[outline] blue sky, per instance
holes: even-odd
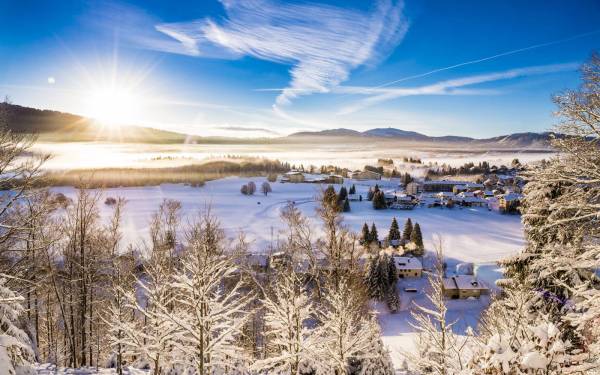
[[[596,1],[419,1],[413,0],[284,2],[275,0],[131,1],[36,1],[0,0],[0,95],[8,95],[14,103],[87,115],[107,122],[144,125],[203,135],[250,136],[278,136],[297,131],[344,127],[359,130],[388,126],[435,135],[461,135],[484,137],[516,132],[548,130],[553,125],[551,95],[579,84],[578,66],[600,47],[600,3]]]

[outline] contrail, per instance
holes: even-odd
[[[478,63],[494,59],[501,57],[518,53],[534,49],[548,46],[562,43],[595,34],[600,33],[600,29],[592,31],[549,42],[537,44],[530,46],[505,52],[491,56],[470,61],[446,67],[436,69],[428,72],[406,77],[400,79],[385,83],[373,88],[382,88],[397,83],[413,79],[431,75],[435,73],[452,69],[464,66]]]

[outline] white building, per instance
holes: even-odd
[[[489,290],[487,286],[473,276],[469,275],[456,275],[443,279],[443,288],[444,294],[447,298],[456,299],[466,299],[471,297],[478,298],[483,294],[488,294]]]

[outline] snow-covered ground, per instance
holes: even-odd
[[[105,197],[123,197],[128,201],[124,213],[124,244],[130,243],[139,244],[148,239],[148,226],[151,216],[163,199],[174,199],[182,202],[184,223],[209,206],[214,214],[218,216],[228,235],[232,237],[241,229],[252,242],[252,252],[265,252],[271,241],[275,244],[283,226],[279,215],[282,208],[289,202],[294,202],[314,223],[318,231],[318,219],[315,212],[316,204],[315,198],[322,187],[316,184],[272,183],[273,192],[266,197],[258,192],[252,196],[245,196],[240,193],[241,185],[253,180],[259,188],[264,178],[241,178],[233,177],[209,182],[205,186],[198,188],[181,185],[165,185],[150,187],[135,187],[106,189],[100,205],[102,217],[110,216],[111,208],[103,203]],[[365,200],[361,202],[351,202],[351,212],[344,214],[344,223],[355,231],[360,231],[364,222],[376,224],[381,239],[387,234],[392,218],[396,217],[401,227],[407,217],[421,225],[426,248],[432,249],[434,238],[441,236],[449,271],[453,269],[458,262],[475,262],[477,276],[490,286],[501,276],[501,271],[495,263],[499,259],[518,252],[524,243],[522,227],[519,215],[504,215],[486,208],[434,208],[418,207],[411,211],[389,210],[373,210],[371,202]],[[384,306],[377,305],[383,340],[390,350],[396,367],[400,367],[403,360],[402,354],[414,348],[414,333],[409,323],[413,299],[425,304],[426,279],[398,281],[402,306],[398,313],[390,314]],[[489,297],[483,297],[479,300],[466,300],[448,301],[449,318],[457,321],[455,331],[463,334],[469,326],[475,328],[480,313],[489,302]],[[366,197],[367,189],[377,183],[393,188],[394,184],[388,181],[359,181],[345,180],[344,185],[348,187],[355,183],[358,193]],[[74,198],[75,189],[68,187],[52,189]],[[417,294],[404,292],[405,286],[415,286],[418,290]]]
[[[174,199],[182,202],[184,223],[209,206],[229,235],[233,237],[241,229],[252,242],[252,252],[264,252],[271,241],[276,242],[283,225],[279,217],[280,211],[289,201],[293,202],[318,225],[315,198],[322,187],[316,184],[271,183],[273,191],[267,197],[258,192],[252,196],[245,196],[240,193],[241,185],[253,180],[259,188],[264,179],[233,177],[209,182],[201,188],[181,185],[166,185],[147,187],[111,188],[103,191],[104,197],[123,197],[127,200],[123,221],[124,244],[131,243],[138,244],[143,240],[147,240],[150,219],[163,199]],[[371,202],[365,200],[361,202],[351,202],[351,212],[344,214],[344,223],[354,230],[359,231],[364,222],[376,224],[381,239],[387,234],[392,218],[396,217],[401,227],[407,217],[421,225],[426,247],[431,248],[435,234],[443,239],[444,251],[450,263],[460,262],[489,263],[516,252],[523,244],[523,236],[520,218],[515,215],[503,215],[485,208],[430,208],[418,207],[411,211],[389,210],[373,210]],[[348,179],[343,183],[348,187],[355,183],[358,193],[366,197],[366,192],[376,181],[353,181]],[[73,198],[76,192],[71,186],[52,189]],[[112,208],[103,204],[104,198],[100,203],[102,216],[109,217]],[[387,181],[379,181],[380,186]]]

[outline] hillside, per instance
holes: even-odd
[[[13,132],[19,133],[38,134],[40,141],[99,141],[143,143],[183,143],[189,137],[184,134],[137,126],[123,126],[116,129],[102,126],[91,119],[69,113],[31,108],[8,103],[0,103],[0,114],[2,114],[4,125]]]

